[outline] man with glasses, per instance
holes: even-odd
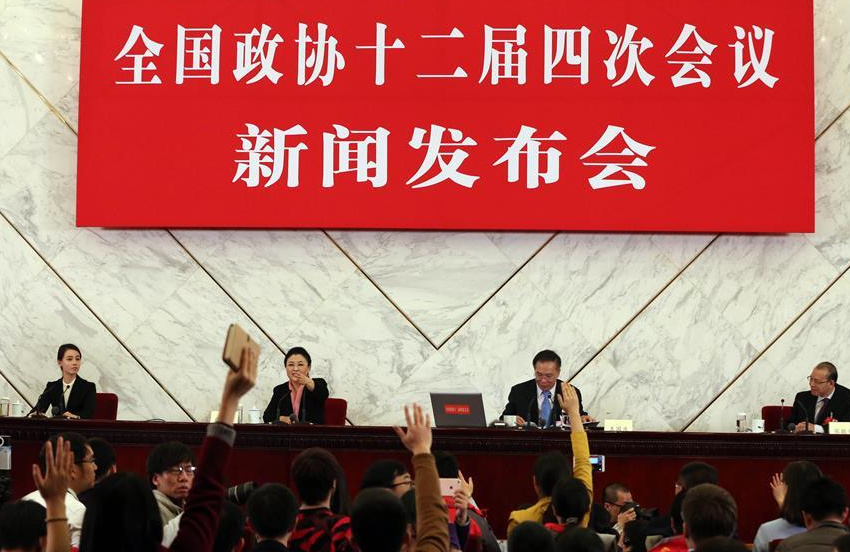
[[[796,395],[789,422],[794,425],[794,432],[799,433],[810,432],[823,433],[825,425],[830,421],[850,421],[850,390],[836,382],[838,377],[836,366],[829,362],[821,362],[813,370],[808,379],[810,390],[801,392]]]
[[[195,459],[191,449],[182,443],[175,441],[158,444],[150,453],[147,460],[147,470],[162,520],[164,526],[181,514],[194,480],[195,467],[194,463]]]
[[[70,444],[70,449],[74,456],[74,464],[71,471],[71,477],[65,502],[72,546],[79,547],[82,526],[86,508],[77,496],[94,486],[97,466],[93,451],[83,436],[77,433],[69,432],[51,436],[49,440],[55,451],[57,439],[61,436],[65,442]],[[45,501],[37,489],[23,497],[22,500],[29,500],[46,506]],[[39,456],[42,472],[46,472],[46,444],[42,448]]]
[[[513,386],[510,391],[507,404],[502,415],[517,415],[517,423],[522,426],[527,422],[532,422],[543,427],[552,427],[561,415],[561,410],[557,396],[560,392],[562,382],[558,379],[560,375],[561,359],[553,350],[543,350],[536,354],[532,362],[535,378]],[[580,391],[576,388],[576,392],[578,396],[580,413],[584,422],[593,420],[582,407]]]

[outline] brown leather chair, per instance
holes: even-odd
[[[765,432],[776,431],[784,428],[780,428],[780,419],[784,420],[786,427],[792,411],[792,407],[788,406],[769,406],[762,406],[761,415],[765,422]]]
[[[115,393],[96,393],[96,403],[92,419],[109,420],[117,420],[118,397]]]
[[[325,425],[340,426],[345,426],[347,408],[347,402],[345,399],[337,398],[329,398],[325,400],[324,411]]]

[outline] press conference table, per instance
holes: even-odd
[[[677,472],[684,463],[694,460],[708,461],[720,470],[721,484],[733,493],[739,507],[739,534],[743,540],[751,541],[760,522],[775,518],[777,510],[768,485],[771,476],[791,460],[810,459],[850,489],[850,474],[846,464],[850,456],[850,436],[651,432],[612,433],[589,431],[590,453],[605,455],[605,473],[594,473],[594,494],[598,502],[603,488],[612,481],[628,484],[637,502],[646,507],[658,507],[666,513],[673,498]],[[474,499],[485,510],[498,536],[504,537],[510,509],[537,501],[532,485],[533,465],[538,454],[553,450],[570,451],[569,433],[558,430],[485,429],[434,429],[434,449],[454,452],[464,474],[475,479]],[[278,426],[237,424],[238,436],[227,472],[231,485],[251,480],[261,483],[272,481],[289,484],[289,466],[296,453],[308,447],[325,447],[335,454],[346,471],[350,491],[358,490],[363,470],[376,459],[393,458],[409,464],[409,456],[390,427]],[[0,435],[11,435],[13,497],[19,497],[33,489],[30,465],[37,460],[39,448],[50,435],[62,431],[77,431],[89,437],[101,436],[116,448],[119,470],[145,473],[145,459],[152,446],[167,440],[179,440],[197,449],[205,433],[206,424],[153,422],[0,418]]]

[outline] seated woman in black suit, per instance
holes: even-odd
[[[317,424],[324,424],[324,404],[329,395],[327,384],[322,378],[310,379],[311,358],[308,352],[302,347],[293,347],[285,354],[285,364],[288,381],[275,387],[272,398],[263,415],[264,422],[268,423],[278,421],[285,423],[306,422]]]
[[[96,385],[78,376],[81,363],[81,353],[78,347],[72,344],[64,344],[58,349],[57,361],[63,376],[55,381],[48,382],[33,410],[41,414],[49,412],[55,417],[63,417],[72,419],[91,418],[94,412],[96,399]]]

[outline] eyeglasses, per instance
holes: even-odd
[[[188,477],[194,477],[195,473],[197,469],[195,466],[188,465],[186,466],[177,466],[164,470],[164,472],[176,476],[178,476],[185,473]]]
[[[96,464],[96,459],[93,457],[89,459],[83,459],[75,463],[82,464],[88,463],[95,464]]]
[[[415,482],[412,480],[406,480],[401,482],[389,485],[390,488],[394,488],[399,486],[408,485],[412,488],[415,487]]]
[[[812,378],[812,376],[807,376],[807,379],[810,384],[815,384],[819,385],[828,383],[828,382],[832,380],[827,380],[819,381]]]

